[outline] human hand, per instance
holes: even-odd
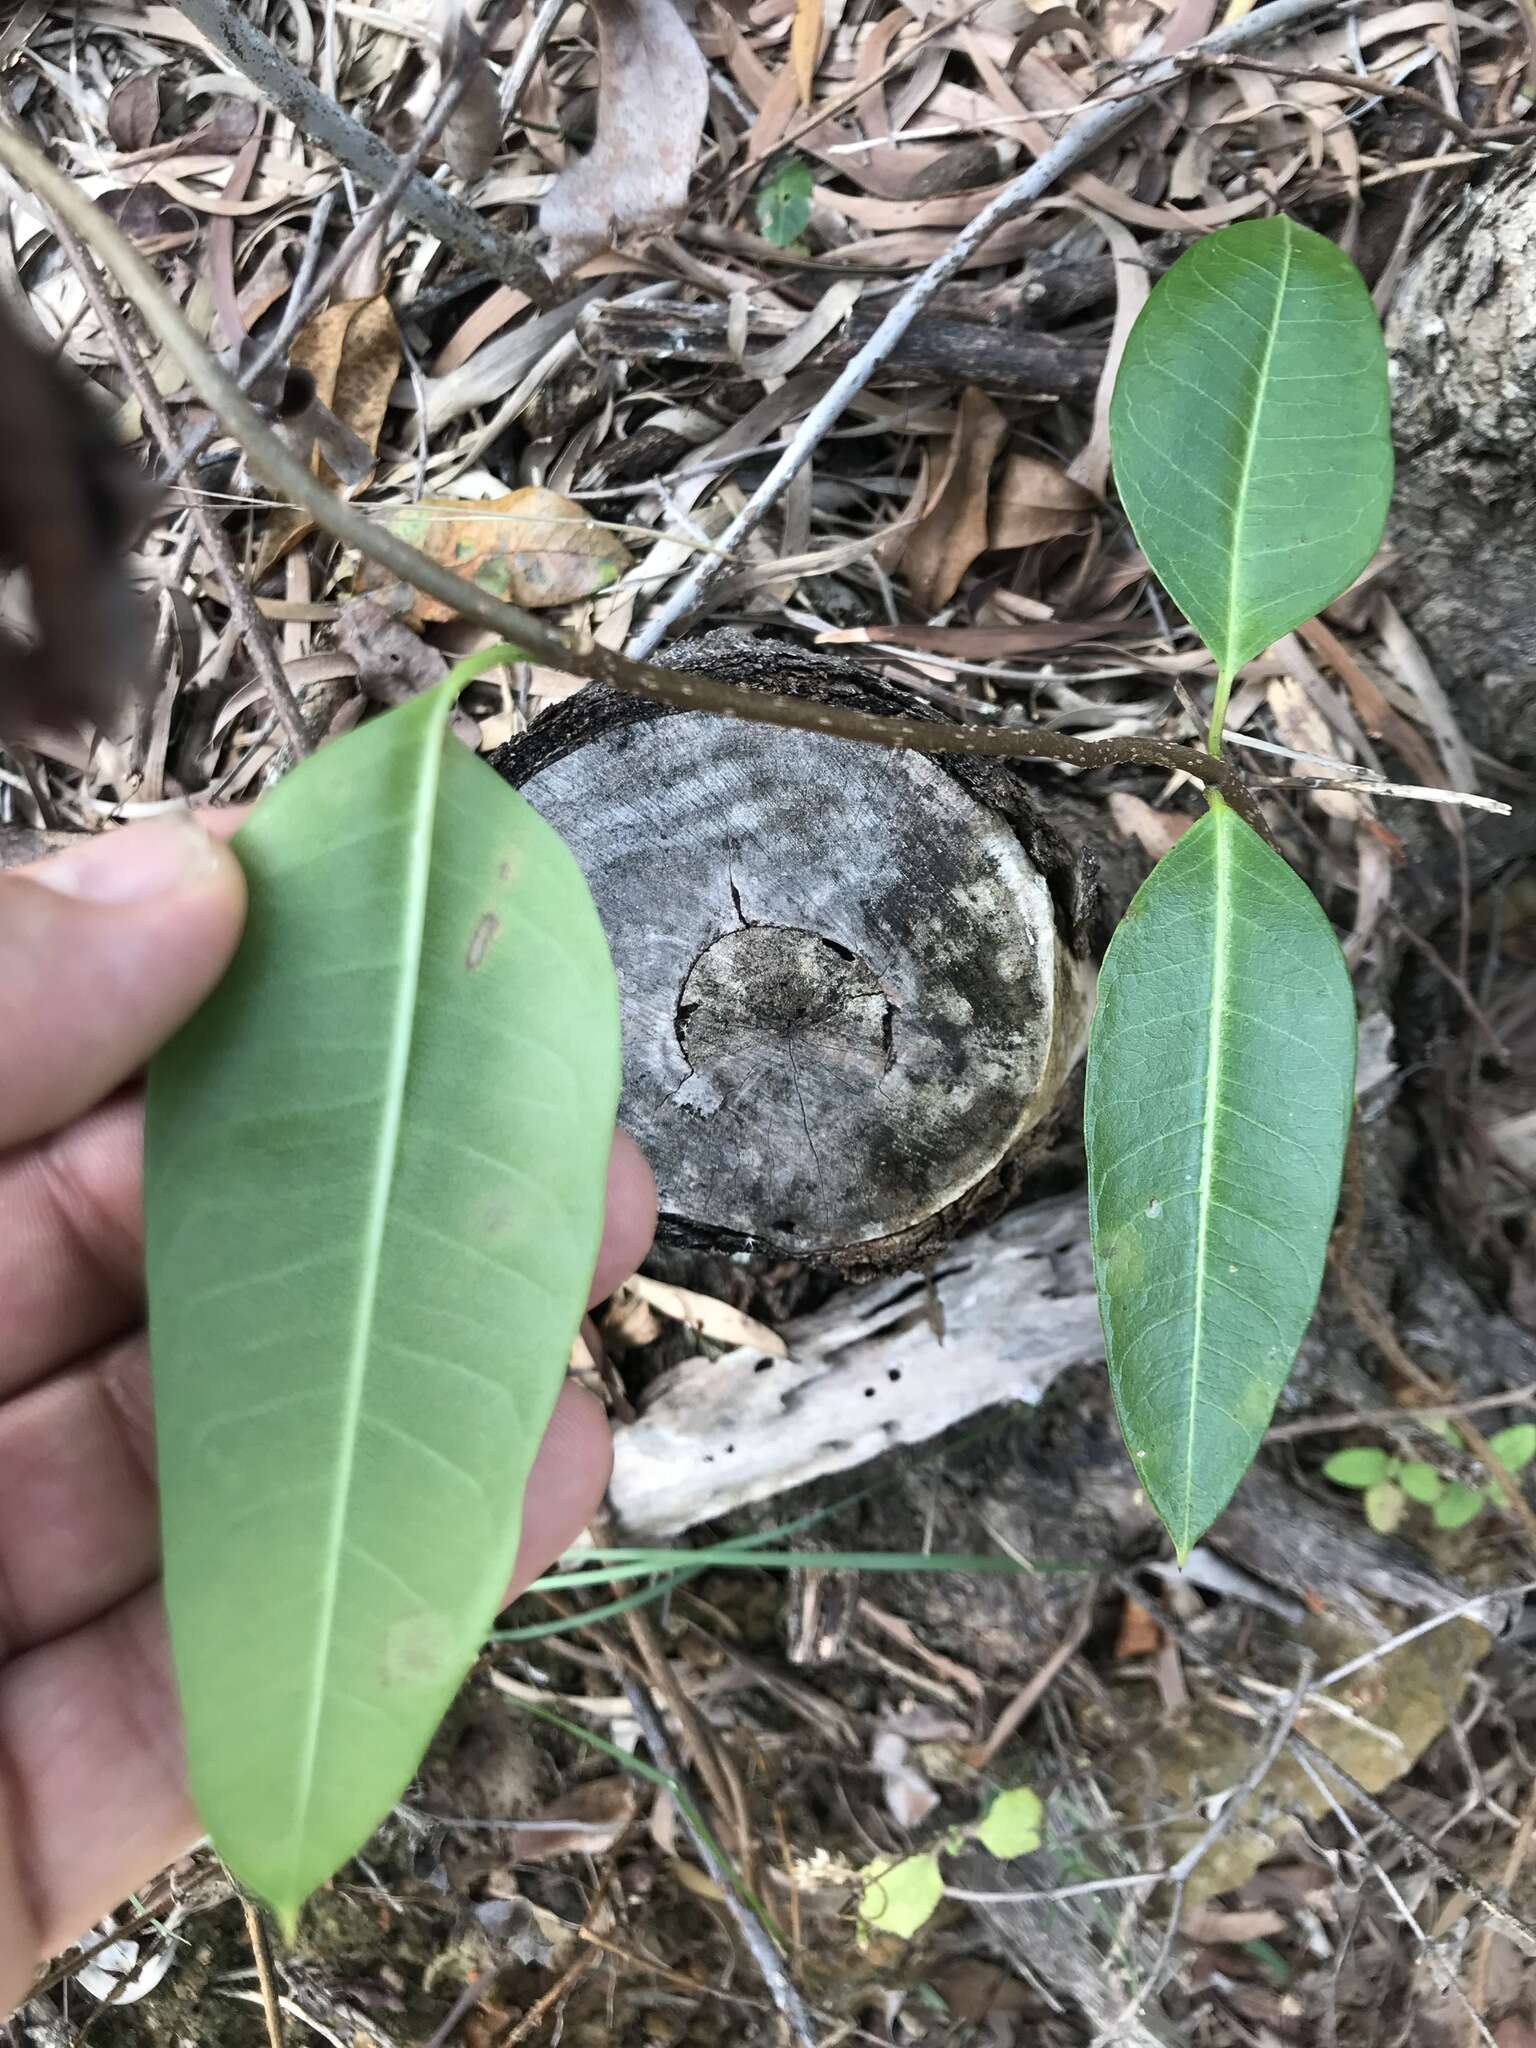
[[[142,1106],[134,1076],[216,984],[236,948],[245,912],[244,878],[224,838],[239,818],[207,813],[208,831],[184,816],[134,827],[0,877],[0,2019],[24,1996],[35,1969],[201,1834],[185,1785],[180,1729],[159,1592],[150,1389],[142,1315]],[[609,1434],[598,1403],[567,1384],[530,1477],[513,1591],[522,1589],[577,1536],[601,1500],[610,1464]],[[619,1133],[609,1169],[607,1219],[591,1299],[608,1294],[643,1258],[654,1222],[654,1187],[640,1152]]]

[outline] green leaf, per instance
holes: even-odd
[[[1367,1522],[1372,1529],[1381,1534],[1390,1534],[1399,1527],[1407,1511],[1407,1499],[1398,1486],[1390,1482],[1381,1482],[1366,1489],[1363,1498],[1363,1509]]]
[[[1380,1482],[1388,1476],[1389,1459],[1384,1451],[1372,1447],[1352,1447],[1338,1451],[1327,1460],[1322,1468],[1324,1476],[1335,1484],[1358,1489],[1363,1489]]]
[[[146,1131],[147,1261],[167,1598],[196,1805],[223,1858],[290,1926],[304,1897],[358,1848],[404,1787],[500,1605],[517,1548],[524,1482],[563,1377],[595,1260],[618,1087],[617,992],[596,914],[573,858],[528,804],[446,731],[458,676],[306,760],[263,802],[235,840],[251,892],[244,942],[216,994],[151,1066]]]
[[[809,222],[814,185],[810,166],[803,158],[792,156],[785,160],[756,193],[754,202],[757,222],[764,239],[777,249],[786,247],[801,235]]]
[[[944,1895],[944,1885],[937,1852],[924,1852],[895,1861],[879,1858],[860,1873],[863,1885],[858,1913],[864,1928],[909,1940],[929,1921]]]
[[[972,1831],[976,1840],[990,1853],[1001,1860],[1009,1860],[1032,1852],[1040,1846],[1043,1809],[1039,1796],[1029,1787],[1017,1787],[998,1794],[985,1815]]]
[[[1536,1424],[1527,1423],[1508,1427],[1497,1432],[1487,1440],[1489,1449],[1510,1474],[1517,1473],[1530,1463],[1536,1455]]]
[[[1446,1530],[1457,1530],[1467,1525],[1481,1513],[1486,1503],[1487,1495],[1483,1489],[1470,1487],[1460,1482],[1452,1482],[1433,1505],[1432,1516],[1435,1525]]]
[[[1183,1557],[1221,1509],[1254,1456],[1317,1299],[1352,1109],[1355,1015],[1350,979],[1328,919],[1297,875],[1219,799],[1156,865],[1112,938],[1101,976],[1086,1073],[1085,1126],[1094,1257],[1112,1390],[1136,1471]]]
[[[1397,1475],[1398,1484],[1409,1499],[1421,1505],[1432,1505],[1441,1497],[1445,1482],[1433,1466],[1425,1462],[1410,1462],[1402,1465]]]
[[[1110,423],[1115,476],[1122,503],[1151,566],[1228,676],[1345,590],[1374,554],[1384,528],[1392,477],[1386,357],[1379,323],[1359,271],[1333,243],[1284,217],[1236,224],[1195,242],[1153,290],[1129,337],[1112,400]]]

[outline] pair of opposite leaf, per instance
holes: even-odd
[[[527,804],[446,733],[468,663],[433,691],[321,751],[267,798],[236,840],[250,883],[251,919],[230,975],[150,1073],[146,1170],[148,1269],[168,1607],[196,1802],[226,1861],[291,1924],[305,1895],[358,1848],[406,1783],[491,1622],[515,1557],[522,1487],[558,1391],[596,1252],[619,1077],[617,993],[597,917],[573,859]],[[1095,1250],[1112,1386],[1132,1457],[1182,1556],[1220,1508],[1252,1458],[1315,1302],[1351,1107],[1355,1018],[1344,962],[1322,911],[1280,857],[1216,800],[1138,894],[1106,957],[1089,1060],[1086,1117]],[[1373,553],[1384,519],[1391,467],[1380,334],[1358,274],[1330,244],[1283,219],[1231,228],[1195,246],[1154,291],[1128,345],[1110,418],[1119,489],[1148,560],[1206,641],[1224,677],[1339,593]]]

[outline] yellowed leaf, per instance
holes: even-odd
[[[443,566],[448,567],[491,594],[530,610],[570,604],[610,586],[632,560],[624,544],[574,501],[539,486],[529,486],[492,501],[434,498],[390,510],[384,517],[390,530]],[[457,616],[451,607],[424,593],[412,591],[410,607],[402,615],[411,623],[443,622]],[[358,588],[379,588],[395,579],[370,567],[361,575]]]
[[[1087,530],[1096,501],[1091,491],[1067,475],[1059,466],[1035,455],[1010,454],[991,498],[989,546],[995,549],[1027,546]]]
[[[955,430],[940,477],[923,513],[911,531],[901,560],[915,602],[923,611],[934,611],[952,599],[966,570],[988,544],[987,496],[990,468],[1009,430],[1004,415],[988,396],[977,387],[968,387],[962,395]]]
[[[823,0],[797,0],[789,47],[790,59],[802,106],[809,108],[812,103],[815,71],[820,57],[824,16]]]

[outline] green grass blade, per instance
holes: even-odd
[[[1183,1557],[1226,1502],[1255,1454],[1316,1302],[1337,1197],[1352,1106],[1356,1022],[1351,982],[1330,924],[1299,876],[1219,800],[1153,869],[1116,932],[1105,959],[1088,1056],[1085,1109],[1092,1240],[1111,1382],[1123,1431],[1140,1478]]]
[[[316,753],[263,802],[236,840],[252,897],[246,935],[228,977],[151,1069],[146,1136],[147,1258],[168,1606],[196,1803],[225,1860],[291,1924],[302,1898],[357,1848],[406,1783],[500,1603],[517,1545],[523,1484],[562,1378],[595,1257],[618,1084],[617,996],[600,928],[576,864],[534,811],[446,732],[456,679]]]
[[[1284,217],[1235,224],[1195,243],[1156,286],[1129,336],[1112,401],[1110,423],[1115,479],[1122,503],[1152,568],[1198,632],[1226,677],[1345,590],[1373,556],[1384,527],[1393,475],[1386,356],[1379,323],[1359,271],[1333,243]]]

